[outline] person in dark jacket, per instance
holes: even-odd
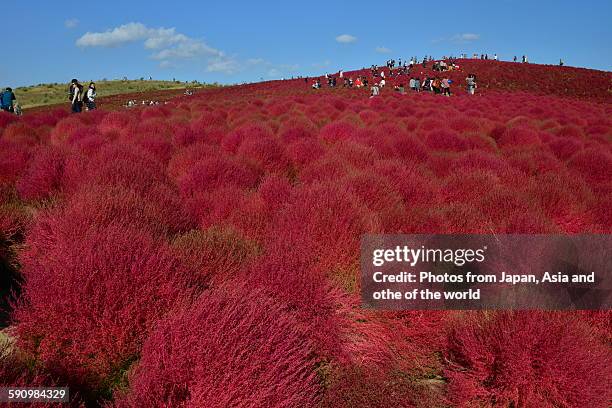
[[[4,92],[3,91],[0,95],[0,106],[3,111],[14,113],[14,108],[13,104],[16,99],[11,87],[7,87]]]
[[[83,101],[83,86],[79,83],[77,79],[72,79],[69,90],[69,96],[71,103],[71,109],[73,113],[79,113],[82,111]]]

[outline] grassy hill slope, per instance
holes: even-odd
[[[95,81],[97,89],[98,97],[103,97],[113,95],[151,92],[165,90],[173,90],[189,88],[200,88],[216,86],[194,82],[190,82],[147,80],[111,80],[109,81]],[[26,87],[22,87],[14,89],[17,99],[22,108],[26,109],[39,106],[59,104],[67,102],[68,98],[68,84],[55,83],[53,84],[42,84]],[[90,82],[83,82],[83,86],[87,86]]]

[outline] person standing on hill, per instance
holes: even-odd
[[[448,78],[444,77],[440,82],[440,86],[442,91],[442,94],[446,96],[451,96],[450,87],[450,82]]]
[[[466,77],[467,89],[468,94],[473,95],[474,95],[476,87],[477,87],[476,82],[476,78],[474,74],[469,74],[467,78]]]
[[[85,102],[86,102],[87,110],[92,110],[96,109],[95,98],[96,100],[97,95],[96,90],[95,83],[91,82],[90,83],[84,98]]]
[[[560,59],[559,64],[559,66],[564,66],[564,63],[562,59]]]
[[[73,113],[79,113],[82,111],[83,99],[83,86],[79,83],[77,79],[72,79],[69,90],[69,96],[71,103],[71,109]]]
[[[438,77],[436,77],[432,80],[431,85],[431,89],[433,90],[434,94],[440,94],[440,89],[441,83]]]
[[[8,87],[0,95],[0,106],[2,110],[7,112],[14,113],[14,107],[13,105],[16,98],[12,90],[12,88]]]
[[[374,97],[379,95],[380,93],[380,89],[377,82],[372,86],[371,91],[371,97]]]

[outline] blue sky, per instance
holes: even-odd
[[[413,2],[409,1],[325,1],[313,0],[305,2],[277,1],[260,2],[252,1],[167,1],[154,3],[140,0],[112,1],[30,1],[4,2],[0,14],[4,34],[0,49],[0,86],[17,86],[48,82],[68,82],[73,76],[83,80],[127,77],[132,78],[146,77],[228,83],[316,74],[379,64],[390,58],[482,52],[497,53],[501,59],[510,59],[515,55],[527,54],[531,62],[557,64],[560,57],[569,65],[608,70],[612,69],[612,1],[526,1],[522,0]]]

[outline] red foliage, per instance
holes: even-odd
[[[209,192],[222,186],[233,185],[240,188],[254,188],[259,178],[258,172],[250,166],[241,162],[225,156],[207,158],[197,162],[192,167],[187,173],[178,180],[178,185],[183,196],[188,197],[200,192]]]
[[[33,158],[28,167],[26,172],[17,184],[17,190],[20,197],[24,200],[39,200],[48,198],[60,189],[62,184],[63,169],[66,157],[66,153],[62,150],[53,146],[46,146],[39,149],[33,153]]]
[[[83,186],[91,183],[123,186],[141,192],[145,192],[160,183],[164,183],[166,179],[163,169],[162,164],[157,161],[147,152],[140,148],[127,144],[114,144],[103,147],[92,156],[88,157],[81,155],[73,155],[68,158],[65,168],[65,187],[70,191],[75,191]]]
[[[0,184],[6,185],[16,183],[27,168],[30,155],[29,149],[17,143],[1,140],[0,141]]]
[[[568,167],[574,170],[579,174],[587,181],[591,183],[598,183],[608,181],[612,172],[612,153],[604,151],[600,149],[587,149],[574,154],[568,163]]]
[[[140,361],[130,380],[130,393],[118,402],[115,406],[144,407],[172,406],[241,407],[281,408],[288,407],[317,407],[318,389],[313,369],[314,361],[309,343],[295,327],[295,322],[261,291],[239,286],[225,287],[203,294],[195,303],[160,323],[144,344]]]
[[[610,233],[612,226],[612,155],[609,95],[610,72],[460,59],[460,68],[451,72],[453,98],[409,91],[403,95],[388,89],[408,78],[391,76],[380,97],[370,98],[367,89],[342,88],[313,90],[302,80],[275,81],[199,91],[159,106],[108,111],[121,105],[122,96],[99,99],[102,109],[77,115],[47,108],[18,118],[0,113],[0,256],[11,255],[24,279],[12,329],[19,335],[17,348],[32,359],[5,375],[35,385],[37,375],[71,386],[91,405],[99,405],[124,390],[119,400],[108,404],[139,406],[310,406],[322,402],[326,407],[483,405],[550,406],[596,406],[610,396],[603,387],[609,376],[609,314],[541,314],[536,312],[471,315],[447,331],[443,330],[450,313],[390,313],[359,310],[359,252],[362,233]],[[478,96],[468,96],[462,88],[468,71],[479,76]],[[434,75],[419,65],[410,75]],[[370,74],[367,70],[344,73],[347,77]],[[177,94],[160,92],[159,99]]]
[[[26,241],[28,248],[20,257],[25,281],[23,289],[25,294],[15,313],[19,347],[38,356],[43,364],[61,372],[65,380],[92,390],[103,390],[114,382],[120,381],[124,371],[136,359],[143,341],[154,323],[173,307],[178,300],[186,298],[189,281],[187,272],[171,254],[169,248],[144,231],[116,223],[105,226],[86,225],[50,213],[45,220],[40,220]]]
[[[609,385],[612,380],[612,363],[609,351],[593,334],[592,330],[574,315],[534,312],[499,312],[491,315],[469,314],[462,317],[450,330],[446,355],[450,362],[446,374],[450,380],[450,401],[453,405],[462,407],[485,406],[558,407],[603,407],[608,406],[612,394]]]

